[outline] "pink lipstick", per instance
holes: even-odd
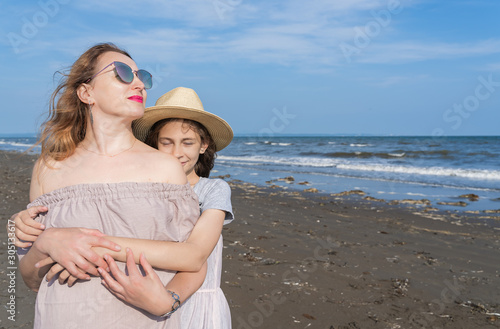
[[[138,103],[143,103],[143,98],[142,96],[134,95],[136,96],[132,96],[127,99],[129,99],[133,101],[140,102]]]

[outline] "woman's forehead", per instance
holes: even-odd
[[[105,66],[115,61],[118,61],[126,64],[130,66],[133,70],[137,70],[138,69],[136,63],[129,57],[123,54],[117,52],[111,51],[103,54],[99,57],[98,62],[98,66]]]

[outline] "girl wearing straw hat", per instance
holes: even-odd
[[[221,118],[204,110],[202,103],[194,90],[187,88],[179,87],[168,92],[159,98],[155,106],[146,109],[144,116],[133,123],[133,130],[136,137],[159,150],[173,155],[179,159],[190,183],[199,198],[201,215],[185,245],[193,244],[189,249],[179,244],[169,252],[171,264],[176,264],[185,259],[197,259],[201,263],[207,260],[207,273],[203,285],[181,308],[181,328],[198,328],[217,329],[231,328],[230,310],[226,299],[220,287],[221,278],[223,241],[221,233],[223,224],[229,224],[234,218],[230,199],[231,193],[229,185],[223,179],[209,179],[210,172],[214,165],[215,153],[228,146],[234,136],[230,126]]]
[[[194,90],[187,88],[179,87],[168,92],[159,98],[155,106],[146,109],[144,116],[133,123],[133,131],[136,138],[163,152],[174,155],[181,163],[188,180],[199,198],[201,215],[189,237],[185,243],[162,242],[153,253],[145,246],[137,244],[137,241],[127,241],[127,245],[131,246],[135,249],[145,249],[149,259],[159,257],[163,268],[189,271],[200,269],[206,260],[207,272],[203,286],[180,307],[181,328],[231,328],[230,312],[227,301],[220,287],[223,245],[221,232],[223,224],[230,223],[233,219],[229,185],[221,179],[208,179],[210,172],[214,165],[215,152],[222,150],[231,142],[233,135],[231,127],[221,118],[211,113],[204,111],[202,103]],[[31,220],[26,211],[16,217],[17,234],[29,240],[36,239],[36,233],[30,237],[22,235],[27,229],[17,224],[37,227],[37,223]],[[103,271],[104,282],[111,291],[115,293],[127,291],[128,287],[115,280]],[[113,259],[108,257],[107,261],[114,277],[123,275],[116,267]],[[106,251],[116,260],[125,261],[124,256]],[[123,244],[123,240],[108,237],[111,240]],[[67,272],[63,272],[64,279],[69,276]],[[69,282],[74,282],[74,277],[69,277]],[[176,277],[170,283],[175,285]],[[144,295],[148,295],[148,291],[143,291]]]

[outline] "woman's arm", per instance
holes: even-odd
[[[20,271],[24,281],[29,288],[36,291],[52,264],[56,262],[65,267],[71,274],[79,279],[87,280],[91,278],[87,273],[98,276],[98,272],[95,266],[102,266],[107,267],[106,262],[90,248],[94,246],[102,246],[110,249],[119,250],[119,246],[104,238],[104,234],[97,230],[81,228],[49,228],[40,234],[27,253],[21,259],[19,265]],[[61,245],[70,246],[67,248],[61,248]]]
[[[22,277],[28,287],[33,290],[38,290],[39,286],[45,275],[54,261],[59,263],[67,269],[71,274],[80,279],[89,279],[87,272],[94,275],[99,275],[95,266],[106,266],[106,262],[96,253],[90,247],[97,246],[113,249],[118,251],[120,247],[112,242],[103,238],[104,234],[97,230],[73,228],[52,228],[46,230],[41,233],[35,231],[25,232],[29,234],[34,233],[31,240],[35,240],[32,246],[20,260],[19,266]],[[43,185],[42,181],[47,173],[47,168],[42,160],[38,159],[33,168],[32,177],[30,187],[30,201],[34,200],[43,194]],[[31,214],[28,209],[25,214],[32,221],[31,215],[37,215],[44,210],[43,207],[31,207]],[[60,248],[61,244],[74,247],[70,249]],[[46,260],[44,264],[39,264],[42,259]],[[16,236],[18,236],[18,230],[16,226]],[[30,231],[27,227],[25,231]]]
[[[175,293],[179,298],[179,302],[182,303],[198,289],[202,284],[205,278],[206,272],[206,263],[199,272],[179,272],[174,277],[165,287],[143,254],[139,255],[139,261],[144,271],[145,275],[139,272],[135,263],[133,252],[128,248],[126,251],[126,260],[128,275],[120,270],[113,259],[107,255],[104,256],[109,265],[112,276],[103,269],[99,267],[99,272],[103,279],[103,285],[116,296],[121,299],[152,314],[159,316],[171,311],[175,301],[171,292]]]

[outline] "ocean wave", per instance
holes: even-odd
[[[24,152],[29,150],[32,152],[40,152],[41,148],[40,144],[35,146],[34,145],[33,143],[28,143],[17,141],[7,140],[0,140],[0,149],[3,150],[19,152]]]
[[[500,171],[496,170],[468,169],[453,168],[433,167],[393,166],[395,165],[369,164],[338,164],[336,167],[340,169],[377,172],[383,172],[405,174],[429,176],[438,176],[457,177],[482,180],[500,180]]]
[[[354,152],[331,152],[327,153],[317,152],[301,152],[300,155],[307,156],[320,156],[332,158],[381,158],[385,159],[406,157],[406,152],[385,153],[371,152],[366,152],[356,151]]]
[[[304,167],[319,168],[333,168],[344,171],[372,172],[396,174],[411,175],[456,177],[477,180],[500,180],[500,170],[476,169],[449,168],[441,167],[424,167],[408,166],[373,163],[356,163],[339,159],[331,159],[307,157],[292,157],[288,158],[267,156],[251,156],[247,157],[227,156],[220,156],[216,159],[225,163],[234,163],[240,165],[256,165],[260,166],[267,165],[274,165]]]
[[[230,162],[241,164],[263,165],[268,164],[291,166],[298,166],[302,167],[306,166],[315,167],[335,167],[338,163],[337,161],[330,159],[313,158],[305,157],[307,158],[299,157],[285,158],[266,156],[246,156],[242,157],[238,156],[226,156],[220,155],[217,157],[217,161]]]
[[[348,146],[355,147],[361,147],[374,146],[370,144],[356,143],[352,143]]]
[[[28,148],[33,146],[33,144],[29,144],[17,142],[11,142],[1,141],[0,139],[0,145],[7,145],[15,147],[26,147]]]
[[[448,160],[453,159],[459,155],[449,150],[417,151],[397,149],[384,152],[376,152],[354,151],[350,152],[346,151],[329,152],[313,151],[300,152],[299,155],[306,156],[317,156],[335,158],[380,158],[385,159],[405,157],[405,158],[424,159],[435,158]],[[485,155],[483,152],[477,155]]]

